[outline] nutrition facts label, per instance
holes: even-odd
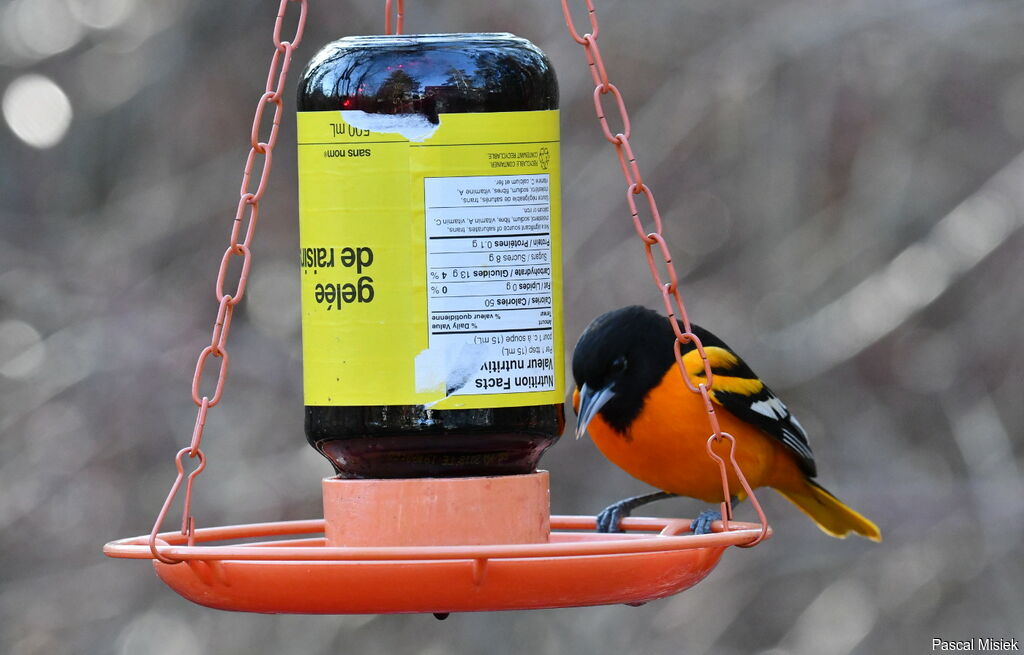
[[[555,390],[555,376],[552,295],[552,260],[550,180],[548,174],[425,178],[426,254],[430,349],[443,351],[449,367],[465,367],[457,388],[448,388],[448,395],[511,393]]]

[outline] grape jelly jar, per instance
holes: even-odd
[[[326,45],[309,63],[298,88],[300,248],[306,436],[311,445],[328,458],[342,478],[396,478],[508,475],[533,472],[542,453],[558,438],[564,427],[564,380],[558,102],[557,80],[546,56],[531,43],[508,33],[347,37]]]

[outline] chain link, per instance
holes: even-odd
[[[232,228],[230,240],[230,246],[233,248],[237,247],[240,243],[247,246],[250,245],[258,215],[258,202],[253,194],[249,193],[241,194],[238,204]],[[247,225],[245,236],[242,242],[238,242],[238,237],[241,232],[243,224]]]
[[[404,25],[404,0],[398,0],[393,3],[393,0],[386,0],[385,5],[385,26],[384,33],[388,35],[399,35],[403,33]],[[395,25],[395,29],[392,31],[392,14],[396,12]],[[394,3],[395,10],[392,9]]]
[[[230,231],[229,244],[222,257],[215,281],[215,295],[218,305],[210,342],[198,356],[192,383],[192,399],[198,408],[190,445],[177,453],[175,462],[178,474],[150,532],[149,545],[154,558],[171,565],[182,561],[164,556],[157,547],[157,536],[173,501],[184,482],[186,486],[180,534],[188,536],[190,546],[194,539],[196,521],[191,512],[192,489],[195,478],[205,469],[206,459],[200,448],[206,423],[208,410],[220,403],[230,362],[226,346],[234,308],[244,297],[252,258],[250,248],[259,213],[259,204],[265,192],[272,165],[272,153],[276,145],[283,114],[283,96],[293,53],[301,41],[307,17],[307,0],[280,0],[273,31],[274,52],[270,63],[264,91],[257,104],[250,133],[250,149],[244,166],[239,200]],[[220,360],[215,388],[212,396],[201,394],[202,379],[209,357]],[[290,40],[282,40],[283,26],[291,4],[299,4],[295,32]],[[232,257],[241,257],[241,268],[231,293],[224,292]],[[269,133],[261,139],[265,111],[272,104],[274,108]],[[185,455],[198,459],[198,466],[186,477],[183,461]],[[249,191],[258,157],[263,159],[256,190]],[[399,3],[399,25],[401,25],[401,3]],[[244,238],[238,241],[244,227]]]
[[[726,531],[733,516],[726,461],[715,452],[712,446],[726,440],[729,445],[729,464],[758,514],[762,527],[762,533],[746,546],[752,546],[763,540],[767,533],[768,525],[764,512],[735,459],[735,437],[721,429],[716,411],[710,395],[714,379],[710,363],[700,339],[693,332],[679,289],[678,278],[664,233],[661,217],[653,191],[643,180],[630,141],[632,125],[623,95],[611,81],[598,45],[599,23],[593,0],[585,0],[591,32],[580,35],[572,18],[568,0],[561,0],[562,10],[569,35],[583,48],[589,72],[595,84],[593,95],[594,108],[604,137],[613,146],[627,186],[626,195],[629,210],[637,235],[643,243],[651,275],[661,294],[675,337],[674,349],[677,365],[685,383],[692,392],[699,394],[706,410],[711,433],[707,445],[709,456],[719,464],[723,488],[722,518]],[[682,345],[692,343],[702,360],[706,380],[695,386],[683,365]],[[614,133],[609,123],[603,100],[609,94],[613,97],[621,130]],[[644,225],[636,198],[639,194],[645,196],[654,230],[648,230]],[[662,263],[660,268],[655,255],[655,245]]]
[[[630,185],[630,196],[635,195],[632,190],[637,189],[641,190],[645,188],[636,158],[633,152],[628,138],[620,134],[620,143],[614,144],[615,149],[624,177]]]

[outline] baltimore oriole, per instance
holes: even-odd
[[[618,531],[618,521],[640,505],[677,494],[715,503],[723,501],[720,471],[705,450],[711,432],[703,399],[686,386],[673,355],[674,332],[664,316],[643,307],[631,306],[604,314],[593,321],[577,341],[572,364],[576,387],[572,400],[578,416],[577,439],[587,430],[602,453],[632,476],[664,491],[623,500],[605,509],[598,518],[599,531]],[[815,482],[816,466],[804,429],[786,406],[730,347],[708,331],[691,324],[692,331],[700,340],[710,364],[713,378],[709,395],[716,407],[721,429],[736,437],[736,459],[752,488],[767,486],[773,488],[811,517],[822,531],[840,539],[852,531],[874,541],[882,540],[879,528]],[[705,380],[704,364],[693,343],[682,344],[682,362],[694,387]],[[694,523],[694,533],[709,531],[713,513],[705,512]],[[742,486],[730,471],[729,487],[743,500]]]

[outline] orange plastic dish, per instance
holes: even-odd
[[[547,543],[479,546],[327,547],[322,519],[197,529],[193,546],[178,531],[159,534],[160,554],[185,561],[171,565],[153,559],[147,535],[110,542],[103,549],[110,557],[152,560],[158,576],[180,595],[196,603],[216,609],[269,613],[337,614],[493,611],[647,602],[686,590],[708,575],[728,546],[741,546],[755,540],[762,533],[760,524],[729,522],[730,531],[722,533],[720,521],[712,534],[691,535],[688,519],[629,518],[623,521],[626,534],[594,534],[595,518],[588,516],[551,516],[551,536]],[[274,540],[224,545],[206,545],[212,542],[270,538]]]

